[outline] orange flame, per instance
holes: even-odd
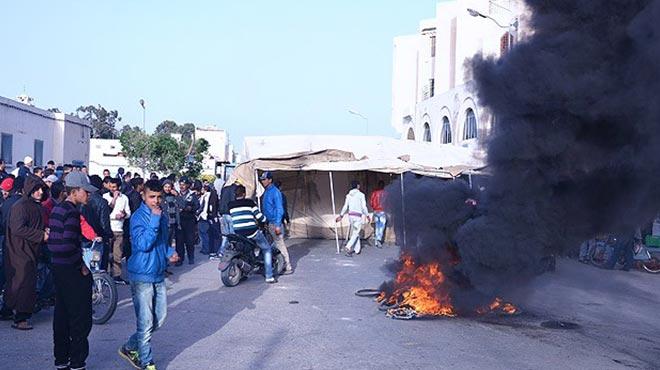
[[[378,301],[384,301],[391,305],[396,304],[400,307],[412,307],[419,315],[440,316],[457,316],[452,305],[449,293],[445,287],[445,276],[441,269],[439,263],[433,263],[417,265],[410,255],[402,255],[402,269],[398,273],[394,280],[395,290],[388,296],[383,293],[378,297]]]
[[[392,293],[383,292],[375,299],[379,302],[383,302],[389,305],[395,305],[399,307],[408,307],[412,309],[420,316],[439,316],[456,317],[457,313],[453,305],[445,275],[442,270],[442,266],[437,262],[425,264],[417,264],[410,255],[401,255],[402,265],[393,282],[394,286]],[[476,313],[485,314],[489,312],[496,312],[513,315],[520,311],[512,304],[504,301],[498,297],[489,306],[477,308]]]

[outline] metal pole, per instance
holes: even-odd
[[[143,130],[146,134],[146,109],[147,108],[143,107]]]
[[[336,214],[335,195],[334,193],[333,174],[330,170],[329,175],[330,187],[332,204],[333,216],[336,220],[337,215]],[[337,226],[337,222],[335,220],[334,228],[335,238],[336,244],[337,254],[340,254],[340,246],[338,236]]]
[[[405,202],[404,181],[404,173],[402,172],[400,176],[401,178],[401,200],[402,212],[403,234],[403,247],[405,250],[407,243],[406,227],[405,206]]]
[[[257,196],[257,190],[259,181],[258,178],[258,170],[256,169],[254,170],[255,178],[255,184],[254,195],[257,199],[257,201],[259,209],[261,209],[261,201],[260,197]]]

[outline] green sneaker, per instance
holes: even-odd
[[[142,369],[141,365],[140,367],[139,355],[138,351],[131,350],[127,349],[124,345],[118,350],[119,355],[123,358],[127,360],[135,369]]]
[[[150,363],[148,364],[142,369],[147,370],[156,370],[156,365],[154,363]]]

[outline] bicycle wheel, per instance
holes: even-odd
[[[596,245],[593,250],[590,259],[591,264],[597,267],[603,268],[607,263],[609,259],[610,255],[608,252],[608,246],[604,245]]]
[[[93,273],[92,301],[92,313],[93,323],[98,325],[105,324],[113,315],[116,309],[118,299],[115,282],[109,274],[104,272]]]
[[[656,257],[651,257],[651,259],[647,261],[642,262],[642,266],[645,271],[655,274],[660,273],[660,260]]]

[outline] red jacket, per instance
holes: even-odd
[[[370,197],[370,205],[372,208],[374,212],[379,212],[384,211],[384,204],[383,206],[384,201],[385,191],[381,189],[382,190],[377,190],[373,192],[372,193]]]

